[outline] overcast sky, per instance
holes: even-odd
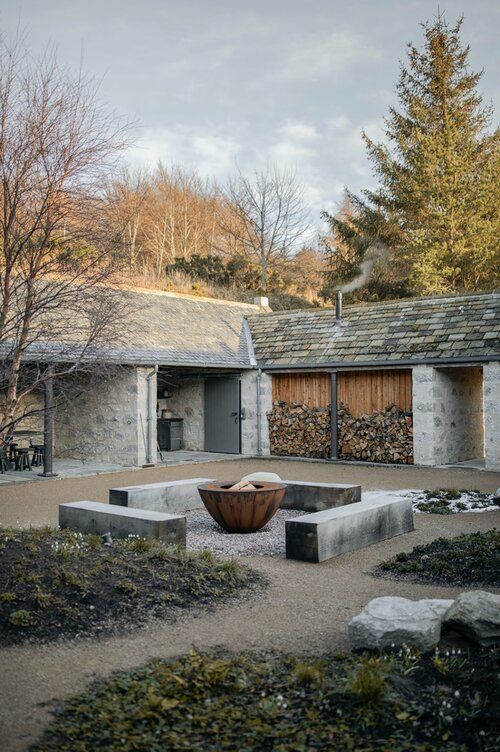
[[[119,114],[136,121],[136,146],[127,156],[132,163],[153,164],[159,159],[197,169],[201,174],[223,180],[237,162],[244,171],[259,168],[270,162],[294,166],[317,218],[321,209],[333,209],[345,185],[355,190],[374,185],[360,135],[363,127],[374,139],[381,135],[382,117],[394,97],[394,86],[407,41],[421,41],[419,22],[432,17],[439,4],[427,0],[0,0],[0,29],[8,37],[18,26],[27,27],[34,52],[49,42],[56,43],[60,60],[77,66],[82,53],[86,70],[102,79],[101,95]],[[500,0],[441,0],[439,5],[451,22],[464,13],[463,38],[472,45],[472,67],[485,69],[481,92],[498,107],[498,30],[500,26]]]

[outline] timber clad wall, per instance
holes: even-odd
[[[309,407],[327,407],[331,401],[331,377],[329,373],[301,373],[299,374],[273,374],[273,402],[280,401],[288,403],[306,404]]]
[[[388,405],[395,404],[406,412],[412,412],[412,374],[409,368],[399,370],[386,370],[342,372],[338,374],[338,402],[344,404],[354,417],[381,411]],[[327,407],[331,401],[331,373],[310,373],[295,374],[273,374],[273,401],[304,404],[310,407]]]

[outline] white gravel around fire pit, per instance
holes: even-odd
[[[194,550],[208,549],[227,556],[270,556],[285,557],[285,521],[305,514],[305,512],[293,510],[279,510],[268,524],[258,532],[247,534],[230,534],[223,530],[205,510],[187,511],[187,550]]]

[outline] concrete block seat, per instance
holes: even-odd
[[[309,512],[318,512],[339,507],[361,501],[361,486],[344,484],[282,480],[288,486],[281,507],[282,509],[297,510]]]
[[[312,562],[321,562],[338,555],[361,548],[414,530],[412,506],[411,500],[403,498],[387,499],[388,500],[363,501],[306,515],[286,522],[286,558]]]
[[[111,505],[116,505],[173,514],[203,508],[203,504],[198,491],[198,486],[206,483],[213,482],[214,478],[191,478],[187,479],[109,489],[109,501]]]
[[[176,515],[141,509],[114,506],[94,501],[79,501],[59,505],[59,524],[61,528],[69,528],[84,533],[95,533],[102,534],[110,532],[112,537],[123,538],[133,535],[149,538],[157,538],[169,543],[186,547],[186,516]]]
[[[276,473],[262,472],[255,472],[244,476],[241,480],[259,480],[273,482],[281,482],[287,485],[285,496],[280,506],[282,509],[299,510],[309,512],[316,512],[361,501],[361,485],[356,485],[301,481],[291,480],[282,480]]]

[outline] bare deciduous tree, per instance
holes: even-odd
[[[148,173],[141,169],[132,170],[126,167],[119,171],[118,175],[113,176],[112,182],[106,189],[106,196],[110,228],[121,242],[126,254],[126,260],[130,269],[136,269],[141,249],[141,232],[143,228],[146,209],[150,194],[150,177]]]
[[[301,242],[308,231],[308,222],[301,188],[298,183],[294,171],[287,169],[280,171],[276,166],[259,172],[255,172],[252,178],[247,177],[240,172],[228,181],[226,192],[227,208],[233,220],[229,222],[223,220],[225,233],[234,237],[242,252],[257,257],[261,270],[261,290],[267,290],[268,267],[275,258],[286,258],[299,248]]]
[[[82,368],[104,367],[102,349],[121,335],[124,311],[121,296],[111,294],[103,285],[111,280],[116,269],[116,255],[106,232],[105,209],[102,187],[116,164],[117,155],[125,144],[125,131],[99,103],[94,82],[81,73],[74,75],[59,65],[54,54],[48,51],[41,60],[32,60],[23,49],[23,42],[19,39],[11,45],[0,42],[0,280],[1,296],[0,319],[0,390],[3,394],[0,416],[0,443],[6,440],[26,412],[22,407],[23,400],[46,384]]]

